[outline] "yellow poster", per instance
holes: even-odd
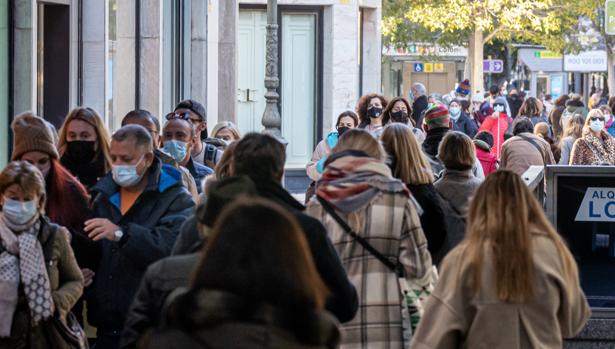
[[[437,72],[443,72],[444,70],[444,64],[442,63],[434,63],[434,71]]]
[[[423,70],[427,73],[429,73],[433,72],[433,63],[426,63],[424,66],[425,70]]]

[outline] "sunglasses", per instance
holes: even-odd
[[[593,121],[603,121],[606,119],[603,117],[591,117],[590,120]]]
[[[190,121],[192,123],[197,123],[202,121],[201,119],[197,119],[197,118],[194,119],[190,118],[190,114],[188,112],[182,113],[177,113],[171,112],[166,115],[164,119],[169,120],[178,119]]]

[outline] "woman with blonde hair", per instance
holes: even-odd
[[[111,170],[110,147],[110,138],[102,119],[96,111],[88,107],[79,107],[72,110],[65,119],[59,135],[58,148],[61,164],[85,186],[90,188],[97,183],[98,179],[102,177]]]
[[[573,146],[576,140],[582,137],[585,120],[581,114],[575,114],[570,118],[568,119],[567,124],[564,130],[562,138],[560,142],[560,148],[561,152],[560,159],[558,163],[560,165],[569,165],[570,155]]]
[[[572,148],[570,159],[570,165],[615,165],[615,140],[604,130],[605,122],[605,118],[601,110],[597,109],[592,109],[587,116],[583,130],[583,136],[576,140]]]
[[[391,176],[391,171],[385,163],[385,152],[379,142],[365,130],[356,129],[347,131],[340,139],[327,161],[323,175],[316,185],[316,196],[308,204],[307,213],[323,223],[359,296],[359,312],[352,321],[342,326],[343,335],[341,348],[405,348],[400,304],[402,296],[398,284],[399,277],[415,280],[423,286],[431,281],[429,277],[432,265],[425,236],[421,227],[416,206],[404,184]],[[395,264],[394,271],[390,264]]]
[[[429,252],[433,255],[442,248],[446,235],[446,228],[444,224],[445,214],[441,205],[439,196],[433,185],[433,177],[430,164],[423,153],[411,129],[403,124],[395,123],[385,127],[381,140],[384,148],[389,156],[389,166],[394,177],[403,181],[424,212],[420,217],[421,226],[427,239]]]
[[[232,122],[228,121],[222,121],[215,125],[211,133],[211,137],[223,140],[228,144],[229,144],[240,139],[241,137],[239,130],[236,125]]]
[[[500,170],[488,176],[475,195],[469,210],[467,238],[446,257],[442,266],[439,281],[426,306],[424,315],[413,337],[412,348],[419,349],[474,348],[482,347],[505,348],[562,348],[564,338],[572,337],[579,333],[590,316],[590,310],[579,284],[578,270],[573,257],[563,241],[548,221],[541,206],[519,176],[509,170]]]

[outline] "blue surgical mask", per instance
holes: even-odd
[[[461,113],[461,109],[458,107],[451,107],[449,110],[450,115],[452,119],[457,120],[459,117]]]
[[[113,179],[119,186],[124,187],[130,187],[135,185],[140,182],[143,176],[138,174],[137,169],[138,164],[142,161],[144,157],[143,157],[134,165],[112,165],[112,175]]]
[[[596,121],[590,121],[590,127],[593,132],[599,132],[604,129],[604,121],[598,120],[594,120]]]
[[[34,217],[38,212],[38,208],[37,201],[33,200],[29,201],[19,201],[6,198],[3,205],[2,210],[4,215],[9,221],[19,225],[25,224],[34,218]]]
[[[185,159],[187,154],[187,143],[182,141],[174,140],[164,141],[163,151],[171,156],[176,161],[179,163]]]

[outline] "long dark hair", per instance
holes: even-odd
[[[244,198],[225,209],[216,223],[202,258],[196,267],[191,286],[192,290],[211,289],[225,291],[250,301],[268,303],[284,310],[298,312],[323,309],[328,291],[317,270],[311,256],[309,247],[301,228],[294,217],[278,205],[263,199],[252,199]]]
[[[51,221],[67,228],[73,232],[82,232],[84,223],[89,217],[89,196],[84,186],[62,166],[57,159],[51,157],[51,167],[48,175],[46,179],[46,187],[47,197],[46,212]]]
[[[404,103],[406,106],[409,120],[411,120],[414,126],[414,120],[409,116],[412,114],[413,110],[411,105],[408,101],[408,100],[403,97],[396,97],[391,100],[386,106],[383,113],[383,118],[382,122],[384,126],[385,125],[389,123],[391,119],[391,115],[390,114],[395,104],[400,101]]]

